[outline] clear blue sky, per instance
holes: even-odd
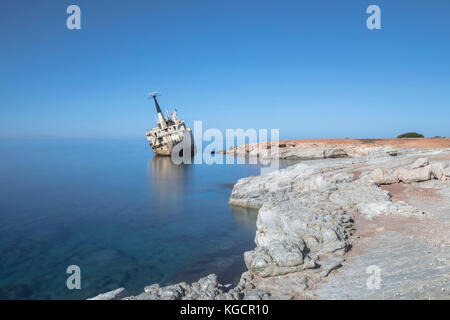
[[[427,136],[450,136],[450,1],[376,0],[255,1],[251,0],[161,0],[155,1],[45,0],[39,1],[3,0],[0,5],[0,138],[144,138],[146,130],[154,126],[154,105],[145,95],[151,90],[161,90],[160,103],[164,109],[177,107],[180,115],[191,125],[194,120],[203,120],[206,127],[224,128],[279,128],[281,138],[342,138],[391,137],[407,131],[418,131]],[[382,29],[373,31],[366,29],[366,8],[371,4],[380,5],[382,15]],[[66,29],[66,7],[71,4],[80,5],[82,13],[82,30]]]

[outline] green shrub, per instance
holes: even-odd
[[[425,137],[421,134],[414,132],[409,132],[402,134],[396,137],[399,138],[421,138]]]

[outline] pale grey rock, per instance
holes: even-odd
[[[321,255],[332,253],[342,256],[348,249],[348,239],[352,224],[351,214],[359,212],[371,219],[376,216],[394,214],[408,216],[423,216],[424,212],[403,202],[392,202],[389,192],[382,190],[374,179],[374,174],[361,176],[358,180],[348,171],[352,166],[351,160],[338,163],[303,163],[268,174],[239,180],[232,192],[230,203],[246,206],[251,205],[260,207],[257,219],[256,248],[244,254],[244,260],[250,272],[261,277],[270,277],[302,271],[318,267],[314,254],[320,259]],[[402,178],[409,182],[427,180],[431,174],[431,166],[407,170]],[[394,170],[381,169],[375,172],[375,176],[380,176],[385,183],[399,182]],[[325,274],[330,273],[325,268]]]
[[[202,278],[197,282],[195,282],[191,285],[191,289],[186,295],[183,299],[188,300],[212,300],[216,298],[220,294],[224,292],[221,290],[226,288],[219,285],[217,277],[214,273],[209,276]]]
[[[153,284],[149,286],[147,286],[144,288],[144,292],[147,293],[159,292],[160,287],[159,286],[158,284]]]
[[[439,180],[443,178],[441,177],[444,177],[444,169],[442,164],[441,163],[431,164],[431,171],[434,178]]]
[[[310,294],[321,299],[343,299],[368,300],[377,299],[426,300],[430,299],[445,300],[450,300],[450,250],[436,246],[408,235],[397,232],[382,232],[370,239],[366,248],[361,254],[348,259],[348,263],[330,278],[311,289]],[[368,289],[367,282],[370,275],[367,271],[369,266],[377,266],[380,270],[381,280],[379,289]]]
[[[332,149],[326,149],[324,152],[324,158],[346,158],[350,156],[342,149],[340,148],[334,148]]]
[[[245,294],[244,300],[266,300],[270,298],[270,294],[266,291],[264,290],[259,289],[251,291],[246,295]]]
[[[329,172],[318,167],[302,164],[284,171],[280,170],[280,176],[286,181],[291,181],[292,188],[282,190],[278,192],[273,187],[276,183],[275,175],[269,175],[253,178],[262,189],[261,193],[266,196],[261,198],[263,204],[258,214],[257,223],[258,228],[255,240],[257,246],[254,250],[244,253],[245,261],[249,270],[258,276],[265,277],[297,272],[316,267],[317,255],[334,252],[343,254],[347,247],[348,229],[351,225],[351,219],[340,206],[329,199],[330,194],[338,189],[339,185],[351,183],[354,179],[353,175],[340,172]],[[240,199],[245,199],[245,191],[244,186],[238,182]],[[254,191],[254,187],[247,180],[246,187]],[[233,190],[232,198],[237,194]],[[335,168],[342,169],[342,164]]]
[[[217,153],[225,153],[231,155],[242,157],[250,157],[248,156],[258,157],[266,159],[272,158],[285,159],[322,159],[345,158],[349,157],[354,158],[359,158],[365,156],[385,155],[389,152],[393,151],[392,147],[388,146],[377,146],[368,144],[364,145],[357,144],[339,145],[334,145],[308,142],[299,144],[291,143],[282,143],[274,145],[270,143],[252,144],[241,146],[233,147],[229,149],[220,151]],[[394,151],[399,154],[403,149]]]
[[[401,177],[401,181],[405,183],[409,183],[425,181],[430,180],[432,175],[431,166],[427,165],[429,166],[423,167],[421,167],[407,171]]]
[[[262,247],[258,246],[255,250],[249,251],[244,253],[244,258],[247,268],[252,272],[262,277],[275,276],[300,271],[309,268],[315,268],[315,263],[309,256],[304,253],[298,243],[292,242],[285,242],[275,241],[267,247]],[[305,248],[303,245],[303,251]]]
[[[182,283],[171,285],[164,287],[160,288],[158,293],[161,300],[176,300],[180,299],[190,291],[190,289],[189,285],[183,282]]]
[[[395,172],[380,168],[378,168],[373,171],[372,176],[373,180],[380,184],[389,184],[398,183],[399,181],[398,174]]]
[[[404,176],[405,178],[408,174],[409,170],[403,167],[399,167],[401,168],[397,168],[394,170],[394,174],[398,177],[398,181],[401,182],[403,182]]]
[[[327,277],[332,271],[337,269],[342,266],[342,264],[344,261],[344,257],[335,255],[320,263],[321,271],[320,275],[323,277]]]
[[[179,283],[162,287],[157,284],[153,284],[144,288],[144,292],[134,297],[128,297],[128,299],[135,300],[209,300],[216,299],[221,295],[223,299],[227,293],[233,289],[230,285],[222,285],[218,283],[217,275],[211,274],[189,285],[184,282]],[[231,291],[228,298],[234,298]],[[235,294],[236,299],[240,297]]]
[[[429,165],[429,161],[428,158],[419,158],[411,165],[411,169],[414,169],[424,167]]]
[[[382,202],[375,202],[360,204],[358,204],[358,208],[360,213],[371,219],[377,216],[395,214],[407,216],[419,216],[426,215],[426,213],[412,206],[407,205],[405,202],[400,201],[395,203],[388,201]]]
[[[321,244],[317,238],[311,235],[305,235],[303,238],[303,240],[307,248],[309,248],[312,252],[316,252],[320,250],[321,248]]]
[[[92,298],[88,299],[89,300],[119,300],[126,297],[128,294],[127,290],[123,288],[119,288],[102,294],[100,294]]]
[[[431,179],[438,179],[445,180],[445,166],[441,163],[437,163],[429,164],[428,158],[419,158],[411,165],[407,167],[399,167],[394,170],[390,170],[382,168],[376,168],[372,173],[372,179],[381,185],[386,184],[392,184],[400,182],[407,183],[411,183],[427,181]]]
[[[444,176],[448,178],[450,178],[450,168],[445,168],[444,172]]]

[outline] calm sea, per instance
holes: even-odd
[[[143,291],[144,286],[154,283],[166,285],[182,281],[190,282],[214,272],[222,283],[236,283],[241,273],[246,270],[243,260],[243,252],[253,248],[256,225],[256,212],[230,208],[228,201],[233,185],[239,178],[259,174],[260,167],[253,165],[199,165],[177,166],[172,164],[169,158],[154,157],[146,141],[127,141],[121,140],[85,141],[65,140],[37,141],[0,141],[0,299],[83,299],[124,286],[132,295]],[[70,265],[78,265],[81,269],[81,290],[68,290],[66,268]]]

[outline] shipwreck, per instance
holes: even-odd
[[[156,91],[148,94],[153,98],[156,107],[157,115],[157,127],[154,128],[146,132],[147,139],[153,152],[157,155],[166,156],[171,156],[173,150],[178,144],[179,155],[183,157],[183,150],[189,150],[192,156],[195,152],[195,146],[191,129],[186,127],[184,120],[178,118],[176,108],[171,114],[164,117],[156,97],[159,95]]]

